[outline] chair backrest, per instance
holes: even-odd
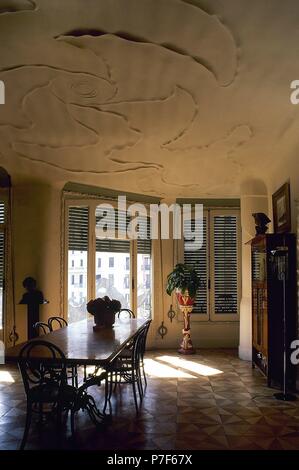
[[[41,391],[45,386],[58,388],[63,384],[67,383],[65,356],[61,350],[55,345],[47,341],[39,340],[35,340],[26,343],[22,348],[19,354],[18,363],[22,377],[26,394],[29,395],[32,388],[40,387]]]
[[[124,318],[122,319],[129,318],[135,318],[135,314],[134,313],[131,309],[123,308],[124,309],[119,309],[121,310],[117,313],[117,317],[120,318]]]
[[[132,356],[133,366],[136,366],[135,367],[139,366],[141,360],[143,360],[144,352],[145,352],[146,340],[151,321],[152,320],[148,320],[145,324],[139,331],[135,337],[133,341]]]
[[[143,359],[146,347],[146,342],[148,333],[151,323],[152,320],[148,320],[145,325],[144,329],[142,330],[141,347],[141,357],[143,361]]]
[[[40,336],[45,335],[51,332],[50,326],[46,323],[40,322],[36,322],[33,326],[33,327],[39,337]]]
[[[62,328],[68,326],[68,323],[64,318],[56,316],[55,316],[48,318],[48,324],[51,331],[53,331],[53,326],[55,326],[55,323],[58,324],[58,328]]]

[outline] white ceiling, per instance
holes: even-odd
[[[247,177],[266,176],[277,164],[297,151],[299,107],[290,104],[290,82],[299,77],[299,2],[295,0],[205,0],[62,0],[0,0],[0,78],[6,85],[6,104],[0,106],[0,162],[10,173],[55,181],[73,181],[163,196],[235,196],[239,194],[241,182]]]

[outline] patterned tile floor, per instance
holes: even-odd
[[[148,385],[142,406],[138,417],[136,417],[131,387],[127,385],[120,386],[114,396],[112,404],[113,416],[111,422],[102,429],[96,429],[82,411],[76,418],[76,444],[70,437],[69,423],[67,423],[63,439],[59,444],[59,448],[72,449],[150,449],[154,450],[195,449],[219,450],[232,449],[299,449],[299,401],[286,403],[277,401],[272,397],[274,390],[267,388],[265,380],[257,370],[252,370],[250,363],[239,360],[234,350],[204,350],[199,354],[183,358],[172,351],[149,352],[147,356]],[[25,404],[23,386],[16,368],[1,366],[0,371],[0,449],[18,449],[22,435],[25,416]],[[37,426],[33,424],[27,446],[28,449],[58,448],[55,428],[49,424],[45,426],[41,435],[37,430]],[[99,401],[102,397],[102,391],[97,389],[93,392]]]

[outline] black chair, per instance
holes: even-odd
[[[24,433],[20,448],[24,449],[30,427],[33,413],[38,413],[40,424],[45,414],[56,415],[57,425],[60,431],[62,412],[65,410],[73,410],[76,399],[76,389],[67,384],[67,379],[65,361],[65,357],[61,350],[53,344],[46,341],[38,340],[26,343],[20,351],[18,362],[24,385],[27,401],[27,412]],[[43,360],[37,359],[37,355],[45,358]],[[73,419],[72,420],[72,436],[74,432]],[[47,410],[44,409],[47,404]]]
[[[135,314],[134,313],[131,309],[125,308],[121,309],[120,310],[117,314],[117,317],[121,319],[126,319],[135,318]],[[127,344],[126,349],[132,349],[132,341]]]
[[[64,318],[56,316],[55,316],[48,318],[48,326],[51,332],[54,331],[53,327],[53,323],[55,326],[55,321],[58,325],[58,329],[68,326],[68,323]],[[72,382],[72,385],[78,387],[78,370],[77,366],[71,366],[67,368],[69,373],[68,378],[70,378]]]
[[[81,409],[87,411],[92,421],[96,424],[102,423],[106,415],[99,411],[92,396],[87,393],[89,387],[95,385],[100,386],[102,381],[105,380],[105,405],[107,401],[108,391],[107,373],[103,372],[88,380],[78,388],[67,384],[66,363],[66,359],[62,351],[55,345],[49,342],[40,340],[35,340],[25,344],[21,350],[19,355],[18,362],[24,385],[27,401],[27,411],[25,427],[20,449],[24,449],[27,440],[33,413],[38,413],[40,424],[44,415],[49,415],[56,416],[58,430],[57,437],[60,438],[62,416],[63,412],[71,412],[71,432],[73,438],[75,431],[75,413]],[[38,357],[43,357],[43,359],[38,359]]]
[[[146,348],[146,343],[147,337],[151,322],[151,320],[149,320],[146,324],[145,330],[143,333],[141,349],[140,362],[140,369],[142,372],[142,373],[144,380],[144,388],[148,387],[147,386],[147,379],[145,371],[144,362],[144,356]]]
[[[68,326],[68,323],[64,318],[56,316],[55,316],[48,318],[48,325],[51,331],[55,331],[53,329],[53,324],[55,324],[55,321],[58,325],[58,328],[62,328]]]
[[[143,398],[144,392],[142,381],[142,373],[145,379],[145,388],[147,384],[144,368],[144,355],[146,343],[146,339],[151,321],[149,319],[134,337],[132,341],[132,346],[130,349],[126,348],[121,355],[118,356],[107,370],[108,374],[108,380],[110,384],[108,399],[110,401],[114,384],[116,390],[116,386],[125,383],[132,384],[133,389],[134,401],[137,414],[139,410],[137,396],[137,390],[138,390],[140,401],[141,402]]]
[[[39,337],[40,336],[45,335],[51,332],[50,326],[46,323],[42,322],[36,322],[33,326],[33,327]]]
[[[135,318],[135,314],[134,313],[131,309],[123,308],[117,313],[117,317],[120,318],[124,318],[122,319],[129,318]]]

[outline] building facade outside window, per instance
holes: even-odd
[[[99,239],[94,236],[96,225],[101,216],[96,201],[83,201],[77,201],[73,204],[68,200],[66,212],[68,230],[67,237],[67,244],[68,248],[66,260],[67,274],[66,304],[68,321],[73,322],[87,317],[86,304],[89,299],[106,296],[119,300],[123,308],[131,308],[140,317],[151,318],[151,241],[149,236],[147,240],[113,239]],[[91,214],[95,225],[91,232],[90,218]],[[148,273],[150,278],[145,278]]]

